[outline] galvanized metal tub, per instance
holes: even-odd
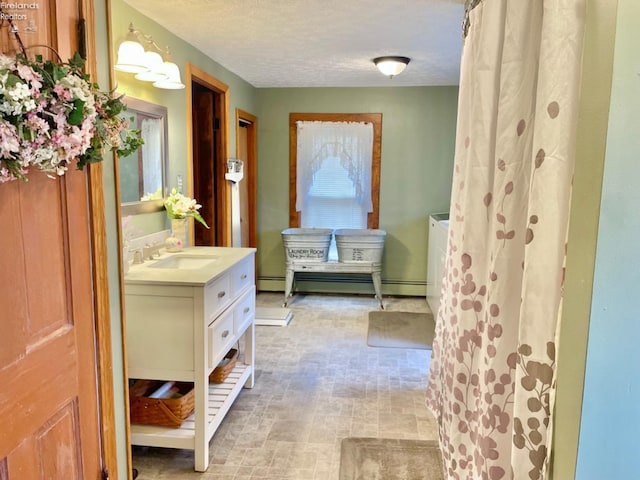
[[[281,231],[285,253],[287,263],[294,262],[327,262],[333,232],[331,229],[311,228],[291,228]]]
[[[385,230],[373,229],[337,229],[334,232],[338,254],[338,261],[344,263],[359,263],[363,262],[374,263],[381,263],[386,235]]]

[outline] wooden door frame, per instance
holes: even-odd
[[[221,181],[219,191],[216,195],[216,217],[217,223],[216,227],[221,229],[222,246],[231,246],[231,216],[229,211],[231,203],[231,190],[228,182],[223,179],[229,150],[229,97],[228,92],[229,86],[191,63],[187,62],[185,78],[186,88],[187,150],[187,186],[188,192],[193,192],[193,139],[192,104],[193,98],[192,81],[208,88],[220,96],[223,114],[219,121],[223,140],[220,149],[221,158],[219,164],[214,166],[214,173]],[[191,241],[194,236],[191,232]]]
[[[248,245],[251,247],[257,247],[257,148],[257,117],[243,110],[236,108],[235,126],[236,132],[236,158],[240,153],[240,121],[242,120],[250,124],[247,128],[247,163],[244,167],[245,180],[247,184],[250,221]]]
[[[109,473],[111,479],[118,479],[116,436],[116,427],[114,396],[110,302],[109,295],[105,208],[102,163],[95,163],[88,166],[88,182],[92,273],[93,281],[93,300],[98,370],[96,376],[98,386],[100,429],[102,434],[101,443],[103,466]],[[79,5],[81,15],[85,23],[86,71],[95,80],[98,76],[95,19],[94,0],[80,0]],[[110,26],[110,5],[107,4],[107,21]],[[110,32],[108,34],[108,44],[111,44]],[[108,54],[111,58],[111,47]]]
[[[290,113],[289,118],[289,227],[300,227],[300,215],[296,208],[297,184],[297,121],[347,122],[364,122],[373,124],[373,145],[372,152],[371,193],[373,210],[367,215],[367,228],[376,230],[379,226],[379,218],[381,166],[382,119],[382,113]]]

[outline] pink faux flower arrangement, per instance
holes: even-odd
[[[138,130],[129,129],[128,121],[120,115],[126,108],[119,97],[115,98],[109,93],[100,91],[97,84],[90,82],[89,77],[83,72],[84,60],[77,54],[66,64],[44,61],[40,55],[31,62],[24,54],[11,57],[0,54],[0,183],[18,179],[27,180],[26,176],[31,168],[36,168],[55,175],[64,175],[70,165],[75,161],[79,170],[89,163],[101,161],[103,153],[108,149],[117,151],[119,155],[125,156],[136,150],[142,143]]]

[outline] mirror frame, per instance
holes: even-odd
[[[139,112],[147,116],[161,119],[163,124],[161,145],[162,165],[162,186],[163,198],[168,194],[167,187],[168,162],[167,158],[168,148],[168,122],[167,118],[168,112],[167,107],[136,98],[124,95],[122,102],[127,105],[127,110],[123,114],[126,116],[129,111]],[[163,199],[155,200],[120,203],[122,216],[143,214],[158,212],[164,210]],[[118,173],[117,183],[120,184],[120,179]],[[121,160],[117,158],[118,163]]]

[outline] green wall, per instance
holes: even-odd
[[[606,144],[616,24],[616,0],[587,0],[587,13],[584,45],[580,108],[578,124],[576,160],[568,241],[564,291],[565,293],[559,338],[557,381],[557,393],[554,422],[552,478],[556,480],[575,480],[584,380],[586,351],[589,333],[589,322],[599,217],[602,178]],[[618,478],[606,476],[601,478]]]
[[[639,160],[640,144],[640,59],[638,55],[640,15],[640,3],[636,0],[618,0],[618,10],[610,110],[597,246],[585,381],[576,479],[584,480],[640,478],[638,430],[640,423],[638,367],[640,363],[640,351],[637,344],[640,336],[640,316],[636,304],[640,275],[637,267],[638,243],[640,236],[640,164]]]
[[[283,291],[285,259],[280,232],[289,226],[289,114],[293,112],[304,113],[383,113],[379,228],[387,232],[383,262],[383,294],[426,295],[428,214],[449,211],[455,137],[458,87],[387,87],[382,88],[293,88],[261,89],[257,91],[258,117],[258,289]],[[328,283],[319,281],[299,284],[299,288],[316,291],[373,292],[370,283]]]

